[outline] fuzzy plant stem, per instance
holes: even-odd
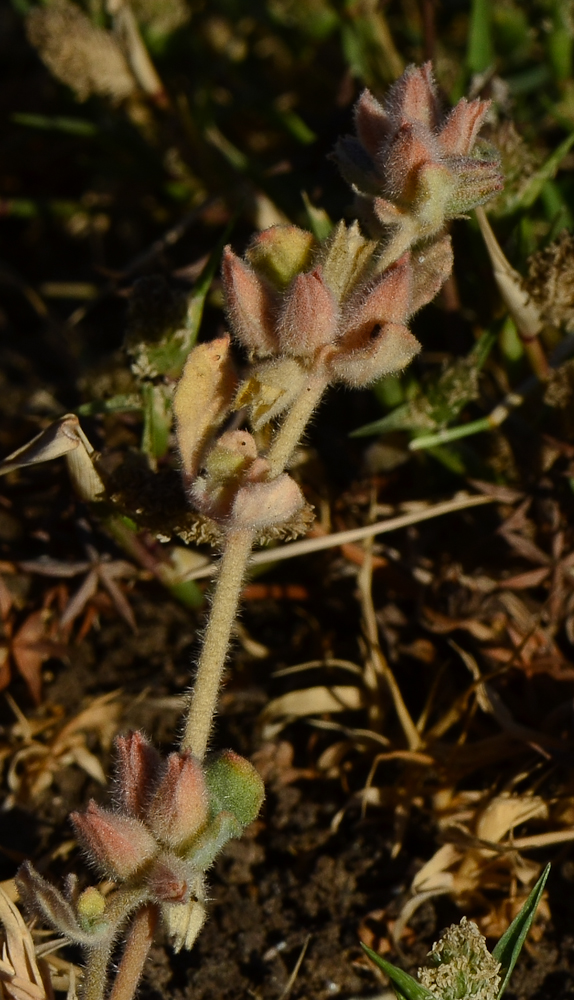
[[[279,475],[285,468],[294,450],[299,442],[310,419],[329,383],[327,377],[321,370],[311,374],[302,391],[296,399],[288,413],[269,450],[266,457],[270,465],[268,478],[272,479]]]
[[[153,939],[158,920],[158,908],[156,904],[148,903],[139,910],[133,920],[113,986],[109,996],[109,1000],[133,1000]]]
[[[212,601],[210,614],[181,742],[181,750],[190,750],[199,760],[203,760],[207,749],[232,630],[239,602],[242,584],[253,543],[254,532],[247,529],[228,531]],[[328,380],[324,373],[311,373],[307,383],[285,418],[266,456],[270,464],[269,480],[281,474],[299,441],[328,384]]]
[[[190,750],[200,761],[204,758],[207,748],[232,629],[237,611],[244,574],[252,547],[254,534],[252,530],[243,528],[235,531],[231,530],[227,533],[200,659],[180,750]]]
[[[124,891],[120,889],[111,896],[107,902],[106,909],[106,916],[111,926],[116,927],[116,933],[95,947],[90,947],[80,990],[81,1000],[104,1000],[114,944],[118,934],[129,918],[130,914],[137,908],[145,908],[145,898],[140,890],[128,889]]]

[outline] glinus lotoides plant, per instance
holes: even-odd
[[[263,785],[252,765],[232,752],[207,753],[230,638],[248,558],[254,543],[301,534],[310,525],[310,510],[298,485],[285,469],[327,387],[336,382],[359,388],[406,367],[421,347],[406,325],[412,315],[435,296],[453,268],[451,247],[446,222],[482,203],[502,185],[494,151],[476,142],[489,102],[463,100],[443,116],[429,64],[407,69],[381,106],[366,90],[355,107],[356,136],[342,139],[334,153],[344,177],[352,184],[363,225],[339,223],[322,243],[295,225],[277,226],[255,235],[242,259],[227,247],[223,260],[223,280],[230,334],[192,349],[172,399],[185,489],[209,536],[221,549],[219,570],[179,749],[164,760],[139,731],[117,739],[114,807],[108,810],[90,802],[85,812],[71,814],[77,838],[99,873],[116,884],[114,891],[104,895],[95,886],[80,892],[73,878],[64,897],[27,863],[19,872],[19,890],[29,907],[87,953],[81,992],[83,1000],[132,1000],[160,916],[175,949],[191,948],[205,918],[205,873],[222,847],[257,816],[263,797]],[[78,448],[95,473],[90,482],[94,501],[103,498],[96,457],[77,436],[50,457]],[[248,362],[240,376],[232,359],[231,336],[246,351]],[[112,984],[111,971],[120,938],[126,942]],[[7,461],[11,469],[22,463],[18,453]]]
[[[460,924],[449,927],[428,953],[428,966],[418,969],[418,980],[388,962],[365,945],[362,946],[370,959],[387,974],[399,1000],[500,1000],[506,988],[539,905],[550,870],[548,864],[520,911],[490,954],[485,940],[475,923],[463,917]]]

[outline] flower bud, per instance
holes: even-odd
[[[450,156],[468,156],[473,147],[479,131],[490,107],[491,101],[474,100],[469,102],[466,98],[462,98],[448,115],[439,134],[440,145],[445,155]]]
[[[302,274],[295,277],[287,293],[280,315],[278,325],[278,334],[280,346],[283,352],[298,357],[312,357],[319,348],[331,342],[336,337],[337,323],[337,307],[332,294],[323,281],[321,268],[317,267],[312,273]]]
[[[152,863],[146,875],[146,884],[154,899],[161,903],[186,903],[193,893],[194,885],[197,879],[197,871],[188,862],[169,852],[162,852]]]
[[[288,474],[284,473],[267,482],[251,483],[240,488],[231,508],[230,523],[234,528],[248,528],[252,530],[259,530],[279,524],[290,519],[306,503],[299,487]]]
[[[263,231],[255,236],[246,252],[246,257],[257,273],[266,278],[277,291],[284,291],[297,274],[309,269],[315,242],[312,234],[293,225],[277,225]]]
[[[420,122],[430,129],[434,129],[439,117],[439,106],[432,71],[432,63],[428,60],[421,68],[411,64],[389,90],[385,103],[388,107],[389,113],[396,122],[405,121]]]
[[[116,756],[116,784],[122,807],[131,815],[141,819],[144,813],[146,803],[156,779],[161,763],[160,755],[140,731],[135,731],[123,736],[118,736],[115,741]]]
[[[204,452],[229,410],[236,386],[236,377],[230,350],[230,339],[227,335],[208,342],[197,345],[190,353],[175,391],[173,405],[176,422],[176,437],[181,458],[184,481],[189,485],[197,474]]]
[[[347,298],[355,286],[364,278],[377,247],[376,243],[364,238],[356,221],[348,228],[342,220],[334,229],[325,244],[322,253],[323,279],[339,303]]]
[[[301,390],[308,376],[308,371],[301,360],[290,357],[283,357],[262,362],[252,367],[249,377],[240,385],[234,404],[235,410],[245,406],[249,407],[250,421],[253,430],[257,431],[289,407]]]
[[[237,338],[249,352],[262,356],[273,354],[276,350],[276,342],[274,332],[274,303],[272,295],[252,268],[235,255],[229,246],[224,251],[222,262],[222,278],[225,291],[226,305],[230,323]]]
[[[151,829],[160,841],[175,850],[182,847],[193,838],[204,825],[207,819],[209,804],[203,771],[199,761],[189,752],[171,753],[167,760],[164,774],[148,806],[147,817]]]
[[[190,950],[193,946],[206,918],[206,910],[202,901],[193,899],[186,904],[177,904],[167,903],[162,906],[162,915],[173,950],[177,953],[183,949]]]
[[[374,97],[369,90],[364,89],[354,107],[354,118],[357,135],[360,142],[373,159],[375,159],[385,141],[391,133],[393,129],[392,121],[382,106]]]
[[[434,298],[452,271],[453,257],[451,239],[447,236],[421,246],[411,253],[411,293],[409,305],[409,317]]]
[[[157,845],[153,837],[139,820],[100,808],[94,801],[90,800],[85,813],[73,812],[70,817],[79,841],[96,864],[107,874],[116,879],[125,880],[145,865],[157,851]]]
[[[454,217],[465,213],[487,201],[493,194],[502,189],[503,181],[500,171],[498,157],[482,160],[475,158],[461,159],[451,167],[454,182],[447,208],[449,217]]]
[[[264,786],[261,777],[250,762],[230,750],[226,750],[208,763],[205,775],[212,815],[224,811],[231,812],[243,827],[255,820],[259,812],[264,796]]]
[[[438,144],[431,132],[418,123],[405,122],[401,126],[389,147],[382,150],[376,162],[381,172],[385,175],[387,187],[390,197],[397,199],[401,204],[412,204],[418,197],[419,171],[424,165],[437,162],[439,158]]]
[[[407,366],[421,349],[421,345],[404,325],[393,323],[387,323],[382,325],[376,336],[363,348],[336,355],[329,361],[329,369],[334,381],[340,381],[357,388],[363,387],[384,376],[401,370]]]
[[[222,521],[227,518],[242,480],[257,460],[257,449],[253,436],[245,431],[230,431],[223,434],[205,460],[205,475],[196,479],[189,494],[197,509],[217,520]]]
[[[345,332],[340,341],[342,349],[350,349],[363,346],[369,340],[374,326],[389,322],[403,322],[408,314],[410,301],[411,279],[410,255],[406,254],[392,267],[387,269],[373,286],[365,292],[358,293],[350,299],[345,310]]]
[[[88,887],[85,891],[81,893],[77,901],[76,908],[79,922],[82,928],[88,932],[92,931],[100,926],[105,919],[105,909],[106,905],[105,898],[96,887]]]

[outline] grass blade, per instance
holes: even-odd
[[[501,997],[506,987],[534,918],[544,890],[551,866],[548,864],[527,899],[520,912],[496,945],[492,953],[494,958],[500,962],[502,967],[502,980],[497,1000]]]
[[[371,949],[361,942],[361,946],[370,959],[380,968],[384,971],[391,981],[395,990],[398,1000],[436,1000],[435,996],[421,984],[407,973],[388,962]]]

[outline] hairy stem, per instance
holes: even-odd
[[[273,479],[284,470],[306,427],[312,415],[328,385],[328,377],[320,371],[311,374],[308,381],[286,416],[266,456],[270,464],[269,479]]]
[[[111,926],[115,927],[115,932],[103,942],[89,950],[80,992],[81,1000],[104,1000],[113,947],[119,933],[132,912],[139,906],[145,903],[146,894],[140,889],[120,889],[108,898],[106,905],[106,916]]]
[[[248,529],[231,530],[227,534],[203,646],[198,665],[196,680],[192,693],[181,749],[190,750],[201,761],[205,756],[217,703],[218,694],[228,649],[231,631],[236,614],[245,570],[252,546],[254,532]]]
[[[199,660],[195,684],[192,692],[181,746],[181,750],[191,750],[200,761],[204,758],[209,740],[232,629],[240,597],[242,583],[253,542],[254,532],[246,529],[227,533],[202,651]],[[327,377],[322,373],[313,373],[283,422],[267,455],[270,465],[269,478],[272,479],[282,473],[328,383]]]
[[[152,943],[159,915],[157,904],[149,903],[138,911],[134,918],[114,983],[113,987],[109,996],[109,1000],[132,1000],[140,980],[148,953]]]

